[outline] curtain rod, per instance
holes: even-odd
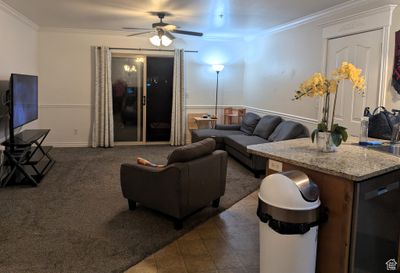
[[[110,50],[129,50],[146,51],[155,51],[170,52],[174,52],[174,50],[160,49],[154,49],[138,48],[110,48]],[[198,53],[198,51],[190,50],[184,50],[185,53]]]

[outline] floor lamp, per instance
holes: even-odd
[[[216,91],[216,97],[215,108],[215,112],[213,118],[217,119],[217,115],[218,101],[218,95],[219,79],[219,73],[224,69],[224,65],[213,65],[212,68],[217,74]]]

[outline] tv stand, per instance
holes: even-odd
[[[25,130],[15,135],[13,141],[7,140],[0,144],[5,147],[4,153],[6,157],[4,164],[12,169],[0,183],[1,186],[5,187],[12,179],[16,180],[16,175],[19,171],[23,176],[26,183],[27,182],[33,186],[37,186],[46,173],[51,169],[55,162],[49,153],[53,146],[41,146],[51,129],[37,129],[33,130]],[[30,166],[30,172],[28,171]]]

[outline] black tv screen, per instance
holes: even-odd
[[[13,124],[13,128],[17,128],[34,120],[38,119],[38,77],[36,76],[17,74],[11,74],[11,100],[12,108]]]

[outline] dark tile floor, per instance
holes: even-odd
[[[131,268],[126,273],[259,273],[259,258],[258,219],[256,215],[257,201],[257,194],[256,191],[219,215],[212,218],[202,225],[196,228]]]

